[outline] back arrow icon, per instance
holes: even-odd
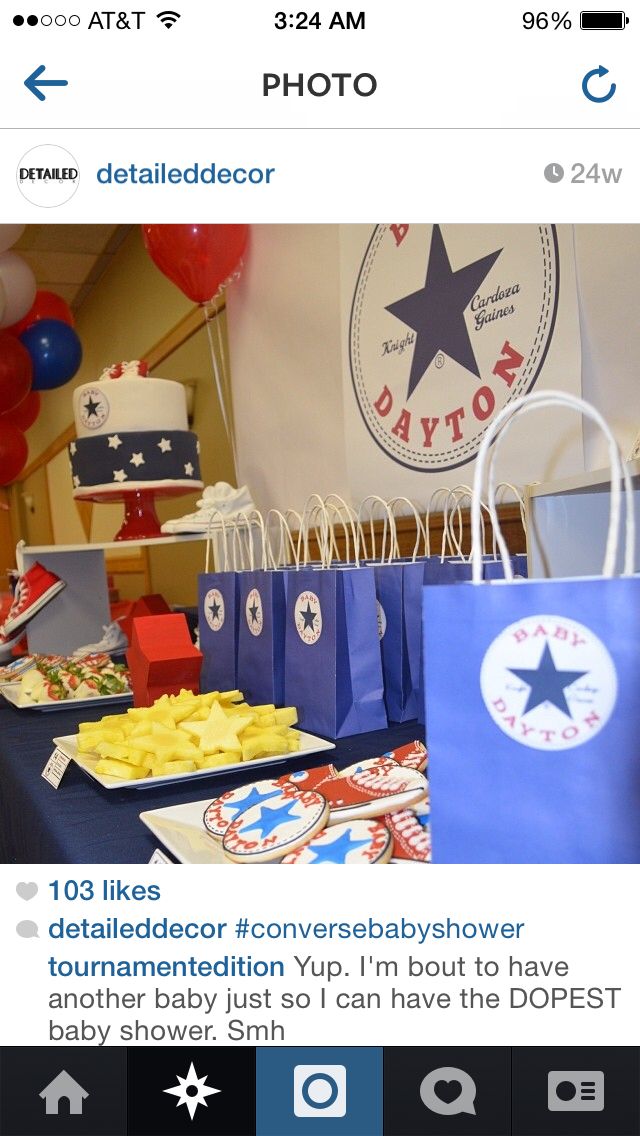
[[[31,93],[41,101],[45,101],[46,95],[38,88],[47,86],[51,87],[68,85],[68,81],[64,80],[47,80],[39,78],[45,72],[45,65],[40,65],[23,83]]]
[[[615,94],[617,87],[616,83],[611,83],[609,90],[606,94],[599,96],[594,95],[591,91],[589,87],[590,80],[596,76],[602,78],[609,73],[608,69],[600,65],[597,69],[593,69],[586,74],[582,82],[582,90],[586,98],[595,103],[603,103],[609,101]]]

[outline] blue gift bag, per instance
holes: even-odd
[[[478,456],[472,514],[474,582],[423,589],[423,621],[427,738],[430,754],[431,815],[434,862],[635,863],[640,860],[640,704],[638,698],[638,645],[640,641],[640,579],[633,576],[633,509],[627,471],[627,544],[624,576],[613,578],[620,513],[620,479],[623,473],[616,443],[596,410],[570,396],[546,392],[518,399],[499,414],[485,437]],[[525,407],[550,404],[551,399],[580,409],[606,430],[612,470],[612,513],[603,578],[514,581],[508,558],[504,563],[505,581],[483,583],[479,531],[479,496],[488,449],[502,425]],[[507,550],[497,529],[502,554]]]
[[[238,611],[237,684],[248,702],[256,704],[273,703],[280,707],[284,702],[285,614],[285,592],[284,573],[280,571],[252,570],[239,573],[237,581]]]
[[[420,710],[421,617],[423,566],[420,561],[376,565],[374,569],[383,675],[386,711],[390,721],[401,722],[416,719]]]
[[[203,662],[201,674],[201,691],[228,690],[237,688],[237,632],[238,628],[237,573],[232,571],[218,573],[206,572],[199,575],[198,622],[200,648],[203,654]]]
[[[374,573],[370,567],[314,569],[286,572],[285,703],[297,706],[301,728],[334,739],[339,737],[386,728],[387,720],[384,703],[381,655],[378,633]]]

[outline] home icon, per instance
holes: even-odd
[[[46,1115],[59,1115],[60,1101],[66,1099],[69,1103],[69,1115],[81,1115],[83,1110],[83,1101],[90,1094],[63,1069],[38,1095],[46,1101]]]

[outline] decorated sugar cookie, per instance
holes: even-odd
[[[208,805],[205,811],[203,819],[205,827],[209,833],[218,838],[222,838],[230,825],[242,813],[255,805],[276,797],[280,796],[282,792],[282,786],[278,780],[263,780],[254,783],[238,787],[223,794]]]
[[[356,773],[359,773],[366,769],[389,769],[394,767],[397,763],[389,757],[385,756],[370,758],[364,759],[349,766],[339,772],[338,776],[342,778],[351,776]]]
[[[425,771],[428,761],[428,754],[425,744],[418,740],[416,740],[392,751],[388,751],[382,756],[393,760],[402,767],[416,769],[421,772]]]
[[[416,771],[395,766],[387,769],[370,768],[348,777],[325,781],[316,788],[328,801],[330,809],[329,825],[349,820],[379,817],[391,812],[409,807],[425,798],[427,790],[427,782],[423,775]]]
[[[393,838],[385,824],[375,821],[356,820],[333,826],[320,832],[310,841],[295,851],[284,857],[282,864],[337,864],[352,865],[381,864],[388,860],[392,850]]]
[[[223,839],[223,849],[227,857],[237,863],[254,863],[279,859],[312,839],[315,834],[325,827],[328,819],[329,807],[323,796],[313,791],[302,792],[290,791],[285,787],[277,795],[254,805],[238,816],[227,829]]]
[[[393,839],[392,858],[395,861],[429,862],[431,858],[431,841],[429,820],[428,816],[418,816],[411,810],[401,810],[385,816],[384,821]]]
[[[300,770],[290,774],[286,774],[277,780],[278,785],[291,784],[297,788],[305,791],[310,790],[314,790],[317,784],[324,780],[337,776],[337,769],[331,764],[325,766],[321,766],[308,770]]]

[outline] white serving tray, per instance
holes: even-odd
[[[140,818],[153,834],[181,864],[222,864],[233,866],[223,853],[222,842],[215,839],[204,827],[203,818],[205,810],[213,798],[209,797],[199,801],[142,812]]]
[[[312,755],[322,751],[335,749],[334,743],[304,732],[300,732],[300,749],[294,753],[288,753],[277,756],[258,758],[250,762],[238,762],[212,768],[202,769],[189,773],[178,773],[162,776],[141,778],[136,780],[125,780],[97,773],[95,767],[100,758],[88,754],[79,754],[77,748],[77,735],[54,738],[54,743],[59,749],[105,789],[143,789],[169,783],[175,783],[200,779],[204,777],[223,776],[230,772],[241,770],[250,771],[284,763],[302,756]]]
[[[32,710],[42,712],[46,712],[81,708],[87,706],[101,706],[126,703],[131,703],[133,699],[132,692],[125,692],[118,694],[90,697],[82,699],[72,698],[57,701],[51,700],[37,703],[27,698],[21,698],[21,683],[16,683],[0,685],[0,694],[12,705],[20,710]]]

